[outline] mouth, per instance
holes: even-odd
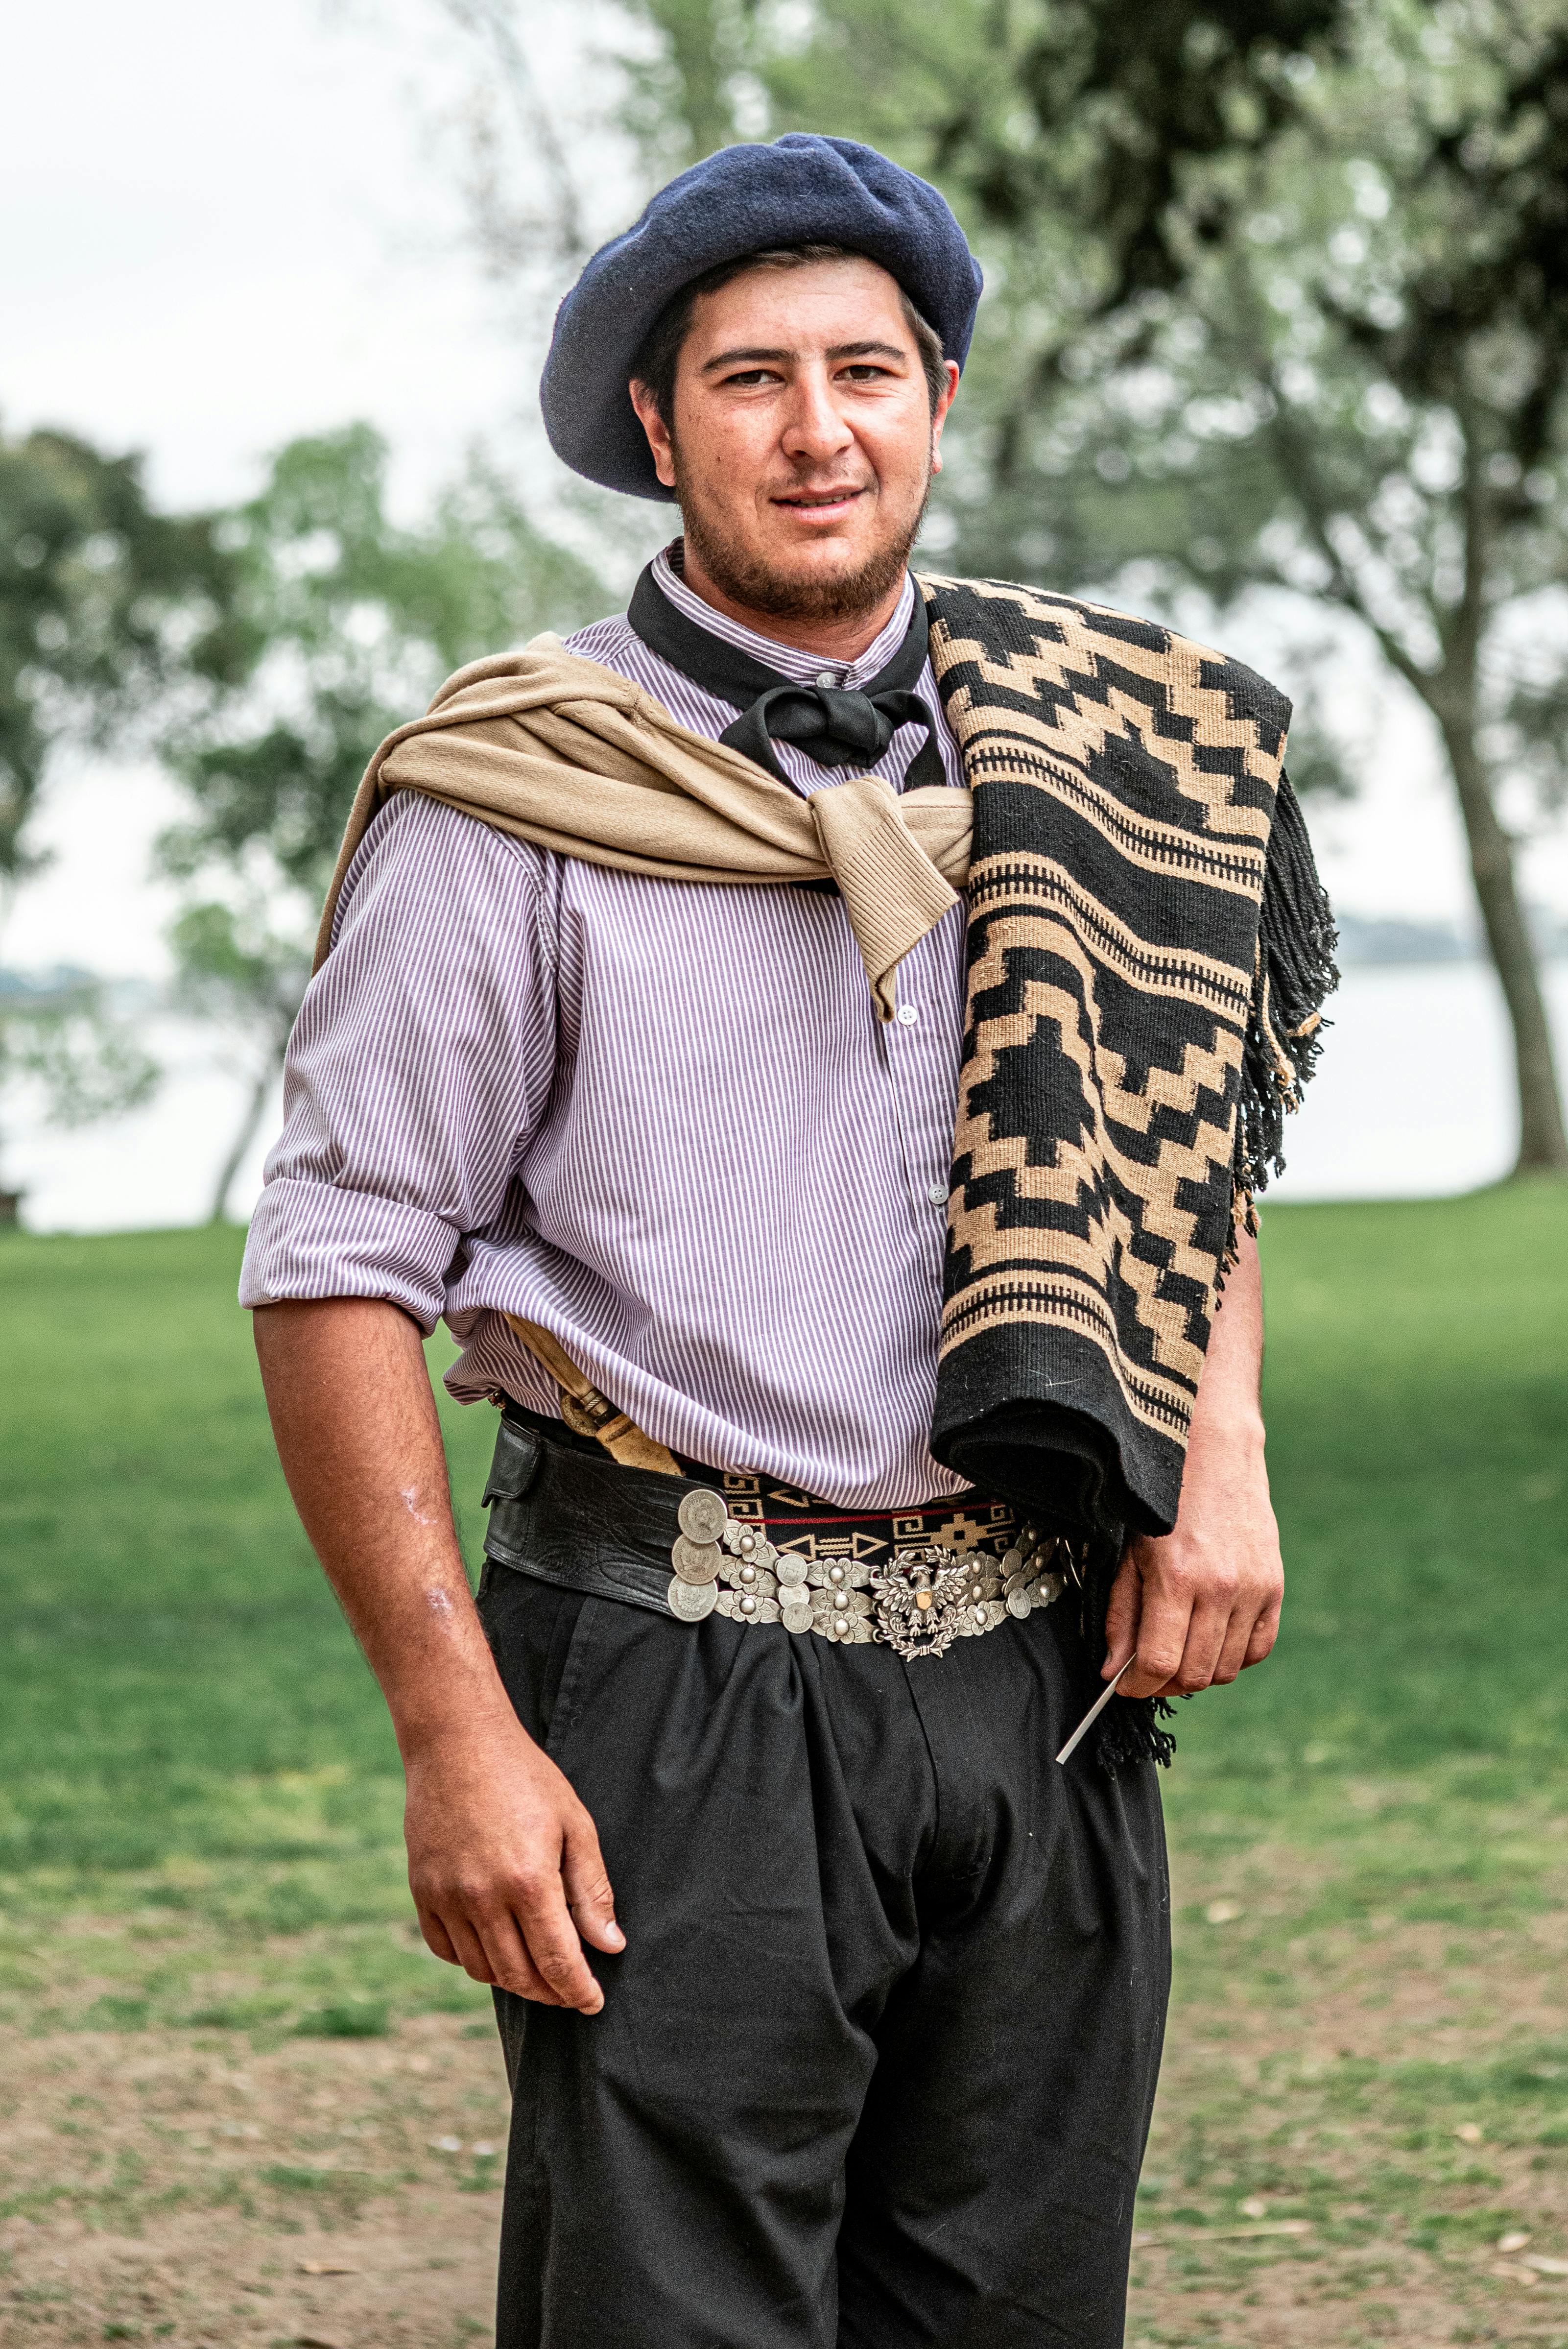
[[[848,514],[855,502],[866,494],[864,487],[836,483],[820,488],[801,488],[775,497],[770,501],[775,506],[811,523],[838,520]]]

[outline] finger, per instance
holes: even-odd
[[[473,1919],[474,1928],[481,1941],[495,1986],[542,2005],[559,2006],[564,2002],[535,1968],[513,1916],[502,1908]]]
[[[438,1958],[451,1965],[459,1965],[461,1961],[438,1915],[417,1904],[417,1914],[425,1943]]]
[[[583,1957],[581,1942],[568,1909],[561,1875],[557,1868],[545,1879],[529,1879],[521,1888],[512,1906],[531,1961],[545,1982],[565,2005],[587,2014],[595,2013],[603,2006],[603,1993]]]
[[[1212,1685],[1228,1685],[1235,1680],[1245,1664],[1250,1642],[1257,1619],[1256,1600],[1250,1600],[1232,1610],[1212,1674]]]
[[[456,1952],[457,1961],[469,1976],[477,1982],[494,1986],[495,1981],[481,1940],[466,1916],[454,1910],[444,1916],[441,1921]]]
[[[1182,1664],[1193,1609],[1191,1588],[1170,1579],[1159,1587],[1144,1586],[1137,1646],[1137,1661],[1120,1685],[1119,1695],[1133,1698],[1150,1697],[1171,1691]]]
[[[1142,1603],[1142,1583],[1130,1548],[1123,1557],[1110,1594],[1106,1618],[1107,1657],[1102,1669],[1102,1678],[1111,1679],[1131,1657],[1137,1647]]]
[[[603,1863],[595,1829],[586,1814],[568,1826],[562,1875],[569,1912],[578,1931],[593,1948],[614,1955],[625,1947],[625,1937],[615,1919],[613,1889]]]
[[[1261,1662],[1271,1653],[1277,1640],[1281,1620],[1282,1602],[1276,1596],[1259,1613],[1252,1628],[1243,1661],[1243,1668]]]
[[[1191,1695],[1209,1687],[1212,1683],[1232,1617],[1232,1596],[1228,1592],[1222,1596],[1206,1595],[1191,1611],[1181,1657],[1173,1679],[1173,1692]]]

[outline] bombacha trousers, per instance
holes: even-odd
[[[606,2001],[594,2018],[496,1994],[513,2102],[500,2255],[497,2349],[1108,2349],[1121,2344],[1134,2193],[1154,2091],[1169,1982],[1169,1892],[1156,1772],[1147,1764],[1111,1778],[1080,1757],[1054,1761],[1078,1708],[1044,1612],[908,1664],[885,1645],[840,1645],[712,1616],[698,1627],[545,1582],[490,1559],[480,1609],[511,1700],[594,1816],[627,1945],[616,1958],[588,1952]]]

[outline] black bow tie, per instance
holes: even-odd
[[[926,737],[903,779],[909,788],[945,781],[930,709],[913,689],[928,658],[929,629],[925,603],[917,589],[909,627],[892,660],[861,690],[848,690],[830,685],[795,683],[686,616],[655,584],[651,565],[639,576],[628,607],[629,624],[652,650],[692,679],[743,713],[718,739],[743,752],[782,781],[789,781],[775,754],[774,742],[790,742],[823,766],[871,768],[884,755],[897,729],[909,723],[923,726]]]

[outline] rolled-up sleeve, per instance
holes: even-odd
[[[523,843],[418,794],[400,793],[375,819],[345,883],[331,953],[306,992],[285,1059],[284,1131],[265,1166],[265,1185],[252,1222],[241,1283],[242,1305],[346,1296],[382,1298],[404,1307],[428,1334],[439,1319],[468,1236],[494,1225],[504,1214],[520,1157],[549,1098],[555,1065],[555,992],[545,857]]]

